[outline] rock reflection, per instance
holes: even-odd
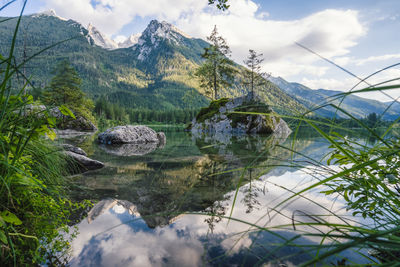
[[[145,143],[141,144],[129,144],[111,145],[107,145],[101,144],[99,145],[102,150],[108,153],[113,154],[119,156],[140,156],[148,154],[152,152],[158,148],[158,144],[156,143]]]
[[[301,190],[313,182],[314,176],[307,173],[308,168],[294,170],[287,167],[274,168],[291,157],[290,152],[278,146],[284,140],[271,137],[234,137],[226,142],[204,139],[192,139],[184,133],[179,133],[167,143],[164,149],[139,157],[122,157],[106,153],[96,145],[93,149],[95,158],[107,163],[105,168],[75,178],[78,184],[89,189],[78,192],[80,198],[99,200],[98,204],[89,212],[89,216],[78,224],[80,234],[72,243],[71,266],[200,266],[239,265],[250,266],[270,263],[296,265],[310,258],[309,251],[304,251],[295,244],[317,244],[322,241],[317,237],[295,238],[297,243],[283,247],[278,246],[297,235],[292,226],[293,220],[304,222],[310,219],[309,214],[318,214],[333,224],[342,222],[340,216],[347,216],[340,199],[332,200],[317,192],[310,192],[277,210],[273,208],[295,190]],[[323,144],[307,139],[296,141],[296,150],[320,159],[330,144]],[[259,231],[250,224],[267,227],[271,232]],[[330,229],[308,229],[297,227],[298,231],[329,231]],[[232,217],[248,223],[224,219],[232,213]],[[331,257],[325,263],[335,262]],[[198,215],[186,214],[197,211]],[[344,255],[349,258],[355,255]]]
[[[314,245],[321,241],[317,238],[294,238],[297,234],[291,226],[294,213],[294,220],[304,220],[302,214],[295,211],[302,210],[306,214],[319,214],[323,216],[332,214],[322,207],[329,207],[335,215],[345,216],[346,212],[340,201],[333,201],[320,194],[308,193],[294,202],[290,205],[271,214],[272,220],[267,215],[268,209],[281,201],[280,197],[287,191],[274,183],[283,182],[289,189],[294,186],[307,187],[313,178],[305,174],[303,169],[292,173],[288,172],[278,176],[264,176],[247,184],[239,191],[237,196],[238,200],[244,199],[248,191],[244,189],[250,186],[259,193],[259,209],[254,208],[249,214],[247,202],[238,201],[232,211],[232,204],[235,191],[226,193],[226,200],[216,200],[207,210],[216,216],[194,215],[186,215],[174,218],[168,226],[148,227],[148,221],[135,211],[141,210],[129,201],[106,199],[93,208],[89,215],[91,219],[82,221],[78,226],[80,234],[73,242],[73,251],[71,258],[70,265],[75,266],[93,265],[98,266],[213,266],[238,264],[246,266],[261,265],[266,263],[296,265],[309,259],[311,251],[303,251],[297,244]],[[232,217],[245,220],[248,224],[233,220],[229,222],[220,215],[233,212]],[[348,252],[340,256],[359,262],[364,261],[356,255]],[[259,231],[248,225],[253,223],[269,228],[270,231]],[[331,216],[329,220],[334,224],[340,222],[339,217]],[[269,184],[267,194],[261,194],[265,184]],[[296,240],[283,247],[278,246],[291,239]],[[326,263],[334,262],[335,258],[326,258]],[[325,231],[328,229],[314,229],[314,231]],[[284,227],[273,228],[281,225],[288,225]],[[301,231],[306,229],[297,229]]]
[[[242,201],[247,204],[249,213],[258,208],[259,204],[258,198],[259,190],[251,185],[253,181],[257,179],[269,169],[283,158],[287,158],[289,154],[282,149],[277,148],[276,145],[285,141],[272,136],[267,137],[255,136],[242,136],[232,138],[229,142],[221,143],[215,140],[197,139],[190,145],[200,151],[200,155],[182,156],[181,149],[175,153],[180,156],[170,156],[174,152],[170,151],[178,146],[167,146],[161,151],[152,156],[148,154],[145,159],[137,157],[131,158],[118,157],[114,158],[101,158],[107,165],[105,169],[100,172],[93,172],[84,176],[77,182],[91,189],[87,194],[86,198],[103,199],[109,197],[115,197],[126,200],[132,203],[150,228],[155,228],[159,226],[166,226],[180,214],[186,212],[206,212],[214,214],[213,218],[208,218],[207,222],[212,230],[226,212],[226,207],[219,204],[228,201],[230,197],[226,194],[239,186],[250,183],[250,187],[246,187],[245,197]],[[132,152],[132,146],[129,148],[120,150],[114,154],[119,156],[126,155],[124,151]],[[100,146],[101,150],[110,148],[110,146]],[[114,191],[113,195],[109,195],[110,190]],[[256,169],[255,166],[264,166]],[[109,203],[106,205],[116,205]]]

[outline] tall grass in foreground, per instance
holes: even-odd
[[[400,266],[400,142],[399,138],[390,134],[393,128],[400,119],[400,113],[398,118],[387,126],[382,133],[366,125],[363,121],[356,118],[348,112],[332,102],[339,99],[341,103],[345,97],[353,93],[370,92],[382,92],[387,96],[386,90],[400,89],[400,84],[385,85],[399,79],[393,79],[382,83],[368,86],[362,89],[336,95],[332,97],[310,112],[326,106],[332,106],[339,112],[356,121],[365,132],[377,142],[373,144],[364,143],[337,133],[343,127],[334,123],[334,119],[320,122],[311,119],[305,114],[298,116],[281,116],[290,119],[300,121],[293,135],[293,147],[285,147],[295,153],[294,141],[301,125],[307,125],[311,127],[327,141],[331,144],[332,152],[328,155],[327,164],[322,164],[319,160],[308,159],[315,166],[315,171],[324,175],[318,175],[318,181],[311,185],[296,192],[286,189],[291,195],[270,209],[279,214],[284,207],[297,199],[308,199],[312,204],[312,200],[307,198],[307,193],[317,190],[324,194],[334,197],[339,196],[345,200],[347,209],[354,216],[362,217],[366,223],[353,221],[347,217],[343,218],[333,213],[326,207],[321,207],[331,214],[327,217],[316,214],[304,214],[300,216],[293,214],[292,219],[292,224],[280,227],[291,227],[298,235],[277,247],[293,246],[302,250],[312,258],[301,265],[306,266],[317,264],[358,265],[359,263],[349,261],[338,254],[351,249],[373,265],[390,266]],[[313,245],[300,245],[295,242],[303,237],[321,239],[320,243]],[[281,228],[277,227],[270,228],[251,225],[259,231],[273,231]],[[334,256],[342,259],[334,263],[329,260]],[[337,218],[339,222],[332,223],[329,217]],[[399,64],[395,64],[381,70],[385,70]],[[359,82],[365,82],[371,75],[364,79]],[[298,231],[306,227],[310,230]]]
[[[0,266],[12,265],[16,266],[38,264],[45,262],[57,264],[59,253],[68,249],[68,243],[60,233],[60,229],[64,228],[68,220],[70,211],[74,205],[62,196],[64,183],[63,179],[66,169],[65,160],[57,148],[44,138],[45,134],[51,139],[55,134],[50,128],[55,126],[55,120],[47,115],[47,112],[37,112],[32,108],[33,96],[24,93],[27,86],[32,86],[21,70],[21,68],[30,58],[18,65],[14,55],[17,33],[22,16],[23,8],[17,21],[11,45],[8,50],[8,55],[0,55],[0,247]],[[17,89],[14,84],[17,80],[16,75],[24,80],[24,85]]]

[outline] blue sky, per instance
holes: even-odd
[[[377,70],[400,61],[400,36],[397,31],[400,27],[400,1],[396,0],[375,1],[377,0],[327,0],[323,1],[309,0],[300,1],[296,0],[267,1],[255,0],[230,0],[231,7],[228,12],[222,12],[207,5],[207,0],[36,0],[28,1],[25,14],[33,13],[53,8],[59,16],[76,20],[85,26],[90,22],[102,32],[114,39],[122,40],[132,34],[139,33],[143,31],[151,19],[165,20],[173,24],[193,37],[204,38],[211,32],[213,25],[217,25],[219,31],[227,40],[231,47],[233,60],[241,63],[248,53],[248,48],[264,54],[265,60],[264,71],[270,72],[275,76],[281,76],[289,81],[302,83],[313,89],[323,88],[347,91],[357,82],[357,80],[294,44],[299,42],[339,64],[360,77],[364,77]],[[370,83],[377,83],[384,80],[400,77],[400,68],[393,68],[371,79]],[[18,1],[0,12],[1,16],[17,16],[22,1]],[[362,96],[386,101],[390,99],[378,92]],[[391,90],[390,94],[394,97],[400,96],[400,92]],[[8,1],[0,0],[3,4]]]

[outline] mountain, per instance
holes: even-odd
[[[24,49],[28,57],[43,50],[39,55],[35,57],[26,64],[25,71],[35,86],[42,88],[49,84],[52,76],[51,72],[59,61],[68,59],[78,72],[82,80],[82,90],[94,99],[104,96],[111,102],[127,107],[145,109],[156,109],[160,110],[182,108],[199,108],[207,105],[209,101],[204,95],[204,91],[193,74],[195,70],[204,59],[200,56],[209,44],[204,40],[190,37],[169,23],[153,20],[142,33],[131,38],[123,45],[127,48],[115,48],[115,43],[102,34],[92,25],[87,28],[75,21],[58,17],[54,12],[45,12],[39,14],[29,15],[22,18],[18,37],[16,41],[15,58],[17,62],[22,62],[24,58]],[[269,105],[274,107],[276,111],[289,113],[306,110],[304,106],[270,82],[263,90],[261,95]],[[7,20],[0,18],[1,22],[0,33],[0,54],[6,55],[10,46],[17,18]],[[223,89],[220,93],[220,97],[236,97],[247,93],[247,89],[241,85],[242,76],[238,75],[232,87]],[[196,100],[190,105],[183,100],[185,95],[189,95]],[[239,65],[235,65],[238,70],[244,69]],[[58,44],[52,48],[44,50],[54,44]]]
[[[270,81],[277,85],[278,87],[297,100],[309,109],[313,109],[318,106],[329,102],[338,106],[342,98],[336,99],[337,95],[344,92],[338,91],[321,89],[313,90],[301,84],[288,82],[280,77],[269,77]],[[355,95],[347,95],[339,106],[357,118],[364,118],[371,113],[383,114],[391,102],[385,103],[375,100],[363,98]],[[396,103],[384,114],[384,119],[394,120],[400,115],[400,104]],[[314,112],[320,116],[329,117],[335,116],[337,110],[333,107],[327,106],[315,110]],[[338,111],[337,116],[340,117],[348,117],[344,114]]]
[[[88,31],[88,36],[93,40],[94,44],[103,48],[108,49],[115,49],[119,48],[118,44],[100,32],[91,24],[89,24],[87,29]]]

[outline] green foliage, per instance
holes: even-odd
[[[235,112],[228,114],[227,117],[232,120],[232,127],[237,127],[238,123],[248,123],[248,119],[246,118],[250,115],[245,113],[258,113],[263,114],[270,125],[272,125],[272,122],[268,115],[264,114],[271,114],[272,110],[269,106],[261,102],[255,101],[250,101],[239,107],[235,108]],[[275,115],[278,120],[278,122],[280,118],[276,115],[278,114],[272,114]],[[267,132],[268,135],[271,132]]]
[[[198,122],[203,122],[208,119],[212,118],[213,116],[219,112],[220,107],[224,106],[230,100],[227,98],[223,98],[216,100],[212,101],[208,107],[202,108],[198,114],[197,113],[196,120]]]
[[[48,105],[53,106],[65,105],[69,106],[82,104],[81,100],[84,95],[80,88],[81,80],[78,75],[76,71],[70,64],[68,61],[61,61],[53,72],[54,76],[51,81],[49,86],[44,93],[44,97],[43,102]]]
[[[218,9],[224,10],[223,11],[228,9],[231,6],[227,4],[228,0],[208,0],[208,4],[211,5],[215,4],[216,3],[217,3],[216,6]]]
[[[262,59],[263,54],[257,54],[254,50],[250,49],[249,51],[249,55],[246,60],[244,60],[245,65],[249,68],[243,70],[243,74],[245,78],[244,84],[250,88],[249,92],[250,91],[253,97],[255,96],[255,90],[262,86],[263,86],[267,85],[267,81],[266,79],[271,75],[264,72],[261,72],[261,65],[264,60],[263,57]]]
[[[64,106],[72,110],[77,114],[82,116],[92,121],[95,121],[91,113],[94,106],[92,100],[86,98],[80,87],[82,82],[74,68],[70,64],[68,61],[65,60],[60,62],[53,72],[54,75],[50,83],[49,87],[46,88],[43,94],[43,103],[49,106]],[[65,109],[59,110],[65,115],[75,117],[73,113],[63,112]]]
[[[96,101],[94,110],[97,117],[98,117],[99,127],[100,130],[106,129],[113,126],[124,124],[146,124],[153,123],[176,124],[185,124],[190,122],[194,118],[198,111],[197,109],[180,109],[160,110],[138,109],[121,107],[120,105],[112,104],[103,97],[101,97]]]
[[[0,243],[1,247],[0,258],[3,266],[13,266],[38,265],[47,260],[48,264],[61,264],[58,254],[64,252],[69,248],[68,241],[60,232],[61,229],[68,230],[67,225],[71,211],[78,207],[70,202],[63,194],[65,183],[63,177],[66,171],[65,160],[57,147],[47,142],[44,137],[54,138],[55,134],[51,129],[55,126],[54,118],[49,117],[47,111],[38,111],[27,108],[34,103],[32,96],[24,93],[25,86],[17,88],[15,76],[19,71],[19,66],[13,64],[17,61],[14,54],[14,50],[20,17],[14,31],[7,56],[0,55],[1,60],[0,65],[0,163]],[[30,80],[26,80],[24,84],[29,84]],[[64,112],[68,113],[68,109],[64,107]]]
[[[112,103],[126,108],[163,110],[178,109],[198,109],[208,105],[209,101],[206,97],[206,88],[200,86],[199,81],[193,77],[196,69],[205,59],[200,56],[209,45],[206,41],[199,39],[182,37],[181,44],[177,44],[166,40],[161,40],[158,46],[154,48],[144,61],[137,60],[141,49],[118,49],[110,51],[96,46],[88,41],[87,30],[77,23],[71,20],[65,21],[51,16],[42,15],[38,16],[23,16],[21,20],[21,28],[25,34],[16,37],[15,48],[15,58],[23,58],[25,44],[28,57],[50,46],[58,43],[55,49],[49,49],[44,51],[38,56],[31,59],[26,65],[26,76],[31,78],[31,83],[27,85],[27,90],[33,94],[35,99],[39,98],[43,89],[48,87],[52,78],[51,72],[61,62],[65,60],[69,61],[82,80],[81,89],[87,96],[95,101],[102,96]],[[304,106],[282,91],[269,81],[265,86],[260,87],[260,95],[266,103],[280,113],[306,112]],[[248,93],[248,88],[244,87],[242,81],[241,66],[235,65],[237,73],[231,87],[223,86],[217,90],[220,97],[237,97]],[[0,28],[0,44],[0,52],[7,53],[11,43],[13,30],[16,23],[16,18],[3,22]],[[14,82],[22,88],[24,82],[15,78]],[[195,105],[188,107],[189,102]],[[184,97],[188,101],[181,101]],[[194,98],[189,100],[188,95]]]
[[[200,81],[200,86],[206,90],[206,94],[210,96],[215,100],[219,97],[218,93],[220,89],[224,87],[228,87],[232,86],[234,77],[236,70],[233,66],[234,66],[234,62],[228,58],[231,52],[227,44],[225,39],[218,35],[216,25],[211,34],[207,39],[211,44],[209,47],[204,48],[204,52],[202,56],[205,60],[203,64],[196,70],[195,74]]]

